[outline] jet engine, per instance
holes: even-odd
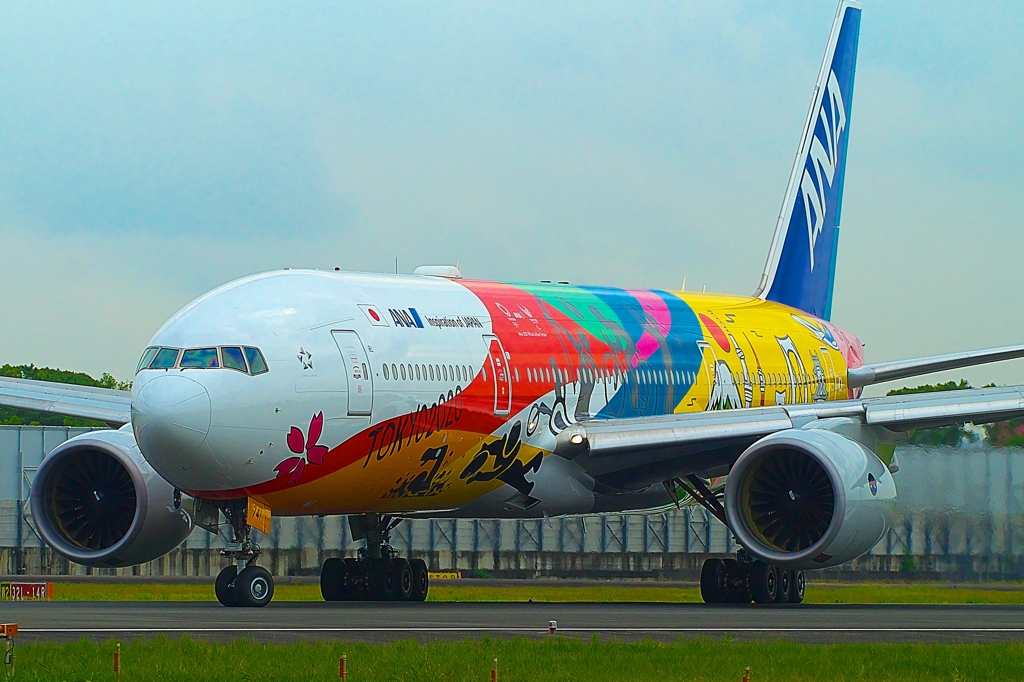
[[[179,545],[193,530],[193,521],[181,504],[181,494],[153,470],[143,457],[130,426],[117,430],[91,432],[72,438],[55,448],[39,467],[32,486],[30,502],[35,525],[43,539],[56,551],[73,562],[90,566],[108,568],[137,564],[158,558]]]
[[[896,498],[895,484],[887,467],[864,445],[842,434],[822,428],[808,427],[781,431],[763,438],[751,446],[739,457],[728,476],[725,494],[726,516],[738,541],[748,552],[770,564],[793,569],[822,568],[847,562],[869,551],[891,526]]]

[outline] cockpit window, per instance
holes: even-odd
[[[260,350],[252,347],[246,347],[244,351],[249,364],[250,370],[253,375],[264,373],[268,371],[268,368]]]
[[[148,347],[145,351],[141,359],[137,368],[137,374],[143,367],[148,367],[150,363],[153,359],[159,349],[156,347]]]
[[[154,369],[171,368],[175,366],[179,353],[179,349],[167,348],[161,348],[156,354],[149,366]]]
[[[221,352],[224,366],[228,368],[240,371],[246,373],[247,369],[245,360],[241,348],[237,347],[222,347]]]
[[[180,362],[180,368],[215,368],[219,367],[217,348],[185,349]]]
[[[183,350],[177,348],[155,347],[147,348],[140,362],[140,369],[162,369],[167,370],[175,368],[186,369],[211,369],[223,367],[252,375],[262,374],[270,371],[260,349],[253,347],[225,346],[221,347],[196,348]]]

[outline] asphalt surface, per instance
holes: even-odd
[[[557,620],[557,634],[570,637],[631,640],[642,639],[674,640],[680,637],[727,637],[738,640],[787,640],[815,643],[846,642],[974,642],[1024,641],[1024,605],[851,605],[745,606],[633,603],[604,604],[588,603],[368,603],[278,602],[261,609],[226,608],[211,602],[7,602],[0,604],[0,621],[19,623],[18,642],[124,639],[163,634],[226,641],[245,636],[267,642],[330,640],[382,642],[404,639],[427,641],[485,637],[549,637],[548,621]]]

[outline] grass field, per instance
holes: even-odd
[[[432,584],[427,601],[448,602],[524,602],[532,599],[537,602],[700,602],[699,590],[695,587],[668,587],[653,585],[604,584],[583,587],[522,584],[514,587],[480,585],[454,581]],[[806,601],[810,603],[953,603],[1024,604],[1024,588],[1018,584],[999,589],[988,587],[955,587],[945,584],[865,583],[861,584],[813,583],[808,585]],[[75,601],[213,601],[214,597],[212,584],[170,584],[164,583],[142,584],[104,584],[79,582],[55,584],[55,599]],[[320,601],[321,597],[318,585],[281,582],[276,586],[274,599],[278,601]]]
[[[563,680],[659,682],[678,680],[740,680],[747,665],[755,682],[797,681],[915,681],[1018,680],[1024,678],[1024,645],[803,645],[784,642],[758,643],[700,640],[660,643],[586,642],[559,638],[546,641],[472,639],[457,643],[333,644],[261,645],[244,639],[223,646],[187,639],[159,639],[122,644],[120,679],[126,682],[185,680],[257,681],[262,680],[300,681],[338,680],[338,659],[346,653],[351,682],[398,680],[406,681],[487,682],[494,658],[498,659],[499,680],[503,682]],[[17,681],[74,680],[113,681],[112,662],[113,642],[96,644],[85,641],[67,645],[35,644],[17,648]]]

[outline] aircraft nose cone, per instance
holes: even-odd
[[[164,375],[151,380],[142,387],[132,405],[132,419],[134,432],[140,448],[147,458],[157,458],[169,464],[175,460],[196,450],[206,439],[211,424],[211,403],[209,395],[204,386],[189,378],[179,375]]]

